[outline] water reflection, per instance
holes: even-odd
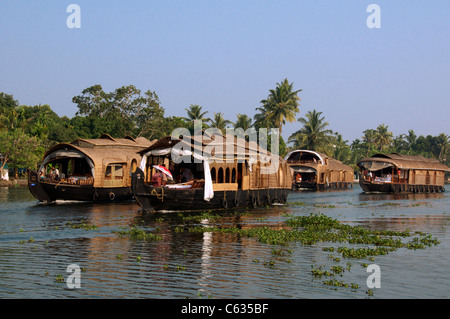
[[[311,278],[311,265],[319,263],[329,266],[336,263],[321,249],[327,242],[307,247],[293,242],[288,247],[263,244],[254,239],[232,234],[205,232],[189,232],[189,226],[207,227],[213,226],[245,229],[264,226],[278,228],[282,226],[288,215],[303,216],[319,212],[347,223],[361,224],[373,229],[408,230],[434,234],[441,240],[441,245],[422,251],[408,251],[377,257],[376,261],[392,274],[400,275],[403,271],[399,267],[418,272],[410,278],[421,278],[421,272],[436,273],[442,280],[430,286],[425,280],[418,282],[411,280],[394,287],[390,286],[390,282],[400,283],[397,278],[383,282],[385,288],[375,295],[384,298],[439,296],[448,292],[444,280],[449,277],[450,247],[449,195],[445,193],[417,194],[365,194],[355,186],[354,190],[327,192],[295,192],[289,198],[290,205],[234,211],[210,212],[210,218],[204,212],[183,214],[173,213],[144,213],[135,202],[93,204],[89,203],[69,203],[39,204],[24,188],[0,189],[0,281],[2,285],[0,297],[18,298],[27,297],[51,298],[72,297],[140,298],[144,297],[195,298],[199,296],[219,298],[366,298],[365,290],[333,289],[323,286],[322,281]],[[75,291],[67,289],[64,283],[55,283],[55,276],[60,273],[67,277],[66,266],[74,262],[85,270],[82,274],[82,289]],[[161,236],[161,241],[145,241],[119,237],[114,231],[137,226]],[[356,266],[344,275],[345,280],[365,285],[366,274],[362,267]],[[274,256],[273,249],[292,249],[290,256]],[[445,268],[436,270],[434,265]],[[358,265],[359,261],[349,261]],[[214,218],[219,213],[220,219]]]

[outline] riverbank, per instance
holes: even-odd
[[[4,181],[5,180],[0,181],[0,187],[14,187],[27,186],[27,180],[25,179],[16,179],[18,180],[14,180]]]

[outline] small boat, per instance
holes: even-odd
[[[52,202],[58,200],[93,201],[107,201],[132,199],[131,183],[130,174],[135,171],[142,157],[136,152],[151,145],[150,141],[145,138],[141,137],[135,139],[128,136],[124,138],[112,138],[109,134],[104,134],[98,139],[78,139],[70,143],[59,143],[46,152],[38,171],[29,171],[28,178],[28,186],[31,193],[41,202]]]
[[[450,171],[447,166],[434,159],[425,158],[421,156],[414,156],[392,153],[390,154],[376,154],[371,157],[360,160],[357,164],[360,168],[360,175],[359,182],[364,192],[401,193],[444,192],[445,173]]]
[[[151,146],[139,152],[142,157],[141,165],[132,176],[132,188],[135,199],[145,211],[190,211],[247,207],[253,207],[278,203],[285,203],[291,188],[292,174],[291,170],[283,158],[261,149],[256,143],[248,142],[233,135],[209,134],[204,132],[193,136],[183,136],[179,138],[164,137]],[[159,173],[155,165],[169,168],[173,179],[164,174]]]
[[[293,181],[292,185],[293,189],[325,190],[328,189],[346,189],[353,186],[354,174],[353,168],[345,164],[324,154],[308,150],[296,150],[286,154],[285,159],[288,164],[293,170]]]

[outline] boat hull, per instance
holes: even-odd
[[[372,182],[364,180],[360,180],[359,183],[364,192],[369,193],[426,193],[441,192],[445,191],[444,187],[439,185],[412,185],[396,183],[380,183]]]
[[[76,201],[112,201],[131,200],[133,197],[131,187],[98,188],[91,185],[82,185],[60,184],[52,182],[43,182],[39,180],[36,172],[30,171],[28,175],[28,186],[30,191],[36,199],[42,202],[52,202],[57,200]]]
[[[251,190],[214,191],[214,197],[208,201],[203,200],[204,192],[204,188],[184,189],[173,189],[165,187],[153,187],[144,183],[142,178],[144,174],[139,168],[132,176],[132,186],[134,198],[145,211],[190,211],[226,209],[249,207],[254,207],[279,203],[285,203],[291,190],[279,188]]]
[[[343,182],[338,182],[326,184],[319,184],[315,182],[294,182],[293,186],[293,190],[304,189],[316,191],[317,190],[343,190],[348,189],[353,187],[353,183]]]

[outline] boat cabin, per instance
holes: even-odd
[[[112,138],[109,134],[104,134],[98,139],[78,139],[70,143],[59,143],[47,151],[37,172],[29,172],[29,187],[34,196],[41,201],[53,201],[58,199],[69,200],[101,200],[128,199],[132,198],[131,189],[131,179],[130,174],[135,171],[141,159],[138,151],[151,145],[150,141],[142,137],[135,139],[129,136],[122,138]]]
[[[395,193],[408,192],[436,192],[444,190],[445,177],[445,173],[450,171],[448,167],[437,160],[416,156],[404,155],[395,153],[389,154],[376,154],[371,157],[360,160],[357,164],[360,168],[360,184],[365,192],[391,192]]]
[[[255,143],[250,143],[233,135],[209,134],[204,132],[198,136],[183,136],[179,138],[165,137],[146,149],[141,151],[142,159],[140,166],[140,173],[133,182],[133,191],[136,199],[145,210],[191,210],[234,207],[251,205],[268,204],[276,202],[286,202],[287,192],[291,187],[292,173],[288,165],[280,156],[276,156],[262,149]],[[168,174],[161,173],[164,168],[170,170]]]
[[[293,180],[292,187],[295,189],[304,189],[321,190],[335,188],[345,188],[352,187],[354,178],[354,173],[351,167],[343,163],[324,154],[313,151],[305,150],[296,150],[289,153],[285,156],[285,159],[293,171]]]

